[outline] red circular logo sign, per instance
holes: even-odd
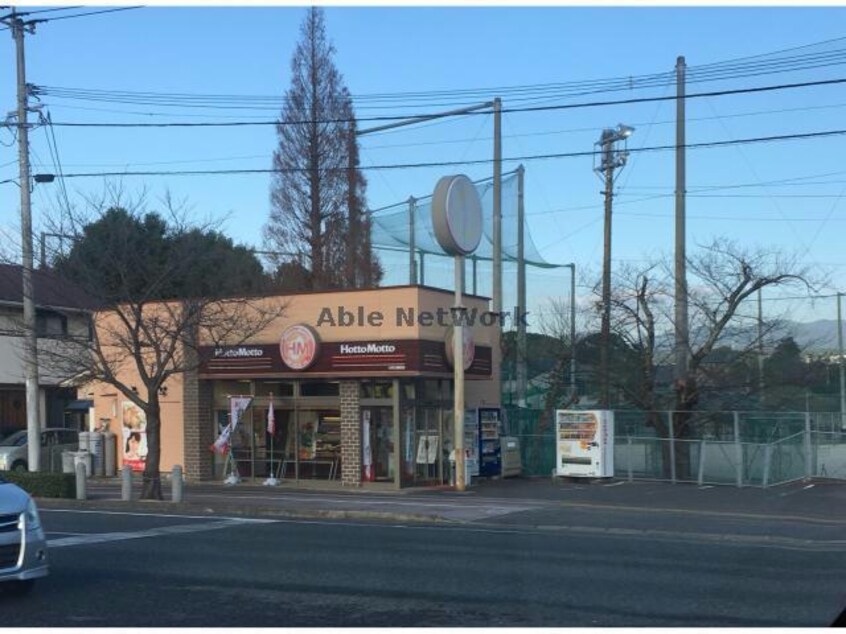
[[[304,324],[297,324],[284,329],[280,339],[280,354],[285,365],[294,370],[304,370],[313,364],[319,354],[319,341],[317,335],[311,328]]]

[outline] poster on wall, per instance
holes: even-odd
[[[134,471],[144,471],[147,453],[146,416],[142,409],[130,401],[125,401],[122,405],[122,465],[128,465]]]
[[[439,435],[424,435],[419,437],[416,461],[417,464],[436,464],[439,441]]]

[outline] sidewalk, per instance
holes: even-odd
[[[175,512],[177,507],[189,512],[408,521],[467,522],[509,521],[536,524],[540,521],[565,522],[588,511],[608,517],[668,517],[676,523],[705,518],[762,522],[768,524],[793,521],[846,525],[846,483],[838,481],[801,482],[772,488],[698,487],[692,484],[616,480],[604,481],[570,481],[546,478],[516,478],[501,480],[475,480],[467,492],[459,493],[447,487],[395,489],[342,487],[338,482],[314,481],[284,481],[275,488],[247,482],[234,485],[212,482],[185,485],[182,505],[170,503],[170,482],[163,483],[166,502],[139,501],[140,482],[134,482],[132,503],[121,502],[120,480],[91,479],[88,484],[89,500],[85,502],[39,501],[46,506],[69,504],[101,508]]]

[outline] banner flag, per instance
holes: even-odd
[[[366,409],[362,411],[362,464],[364,468],[364,481],[374,481],[374,474],[372,462],[372,454],[370,434],[371,424],[371,411]]]
[[[249,406],[252,400],[252,397],[230,397],[230,422],[233,432],[237,427],[238,423],[239,423],[244,412]]]
[[[271,394],[269,405],[267,419],[267,433],[274,437],[276,428],[275,423],[275,415],[274,413],[273,398]]]
[[[212,445],[211,450],[216,453],[222,454],[226,454],[229,449],[229,443],[232,427],[230,422],[222,431],[219,437]]]

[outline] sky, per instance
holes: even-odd
[[[500,7],[326,6],[327,30],[336,50],[336,64],[354,97],[359,119],[435,112],[503,97],[503,156],[505,173],[523,163],[526,169],[525,209],[530,237],[546,262],[576,264],[580,303],[586,304],[601,270],[603,235],[602,187],[590,155],[603,129],[622,123],[634,126],[628,161],[615,180],[612,258],[614,269],[672,254],[674,235],[674,152],[644,149],[675,144],[675,105],[671,100],[584,107],[583,103],[673,96],[676,88],[670,77],[678,56],[685,56],[689,75],[688,94],[843,79],[846,75],[846,12],[837,5],[807,8],[698,6],[617,7],[585,6]],[[72,128],[62,123],[271,121],[278,116],[305,8],[300,6],[226,7],[165,7],[159,6],[45,22],[26,38],[27,82],[49,88],[41,102],[54,121],[53,131],[70,204],[81,206],[111,181],[131,194],[147,190],[150,209],[160,209],[166,192],[187,204],[197,221],[220,220],[220,229],[238,242],[261,249],[261,230],[269,215],[269,175],[73,177],[69,175],[106,172],[269,168],[276,139],[272,125],[226,128]],[[687,251],[725,235],[748,247],[781,250],[796,255],[821,280],[820,295],[846,289],[846,256],[842,247],[846,216],[846,170],[841,161],[844,136],[832,135],[806,139],[690,149],[687,154]],[[377,209],[430,194],[440,176],[461,171],[475,180],[491,176],[491,163],[404,169],[366,169],[371,166],[484,159],[492,157],[493,118],[488,114],[460,117],[360,138],[368,185],[368,206]],[[687,99],[688,144],[845,130],[846,83]],[[49,93],[55,87],[92,90],[279,97],[279,107],[266,98],[261,109],[210,109],[72,99]],[[790,300],[803,290],[765,291],[766,311],[798,319],[835,318],[835,300]],[[570,270],[531,270],[528,279],[529,306],[539,312],[550,297],[567,297]],[[6,254],[14,258],[20,241],[19,188],[12,182],[0,183],[0,209]],[[0,33],[0,101],[8,112],[15,109],[14,44],[7,30]],[[63,189],[58,183],[34,186],[33,219],[37,236]],[[49,127],[31,132],[33,172],[56,172],[48,141]],[[0,129],[0,181],[17,178],[17,148],[10,130]],[[629,89],[574,95],[573,83],[631,77]],[[407,258],[383,252],[387,283],[407,282]],[[426,283],[450,285],[452,262],[427,260]],[[513,305],[513,268],[508,266],[504,306]],[[567,84],[567,93],[559,86],[540,99],[536,85]],[[507,111],[536,105],[571,106],[535,112]],[[41,14],[45,18],[97,10],[93,7]],[[652,87],[638,87],[643,75],[659,75]],[[576,153],[583,155],[527,160],[536,155]],[[810,69],[763,73],[788,68],[803,60]],[[477,291],[490,293],[490,279],[483,275]],[[474,89],[470,98],[453,92]]]

